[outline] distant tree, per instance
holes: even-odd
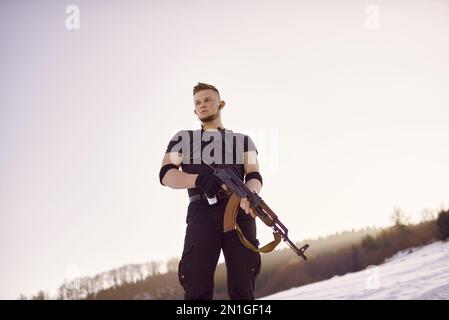
[[[410,222],[410,217],[406,216],[406,214],[399,208],[395,208],[390,218],[396,227],[400,227],[404,226]]]
[[[119,271],[116,269],[114,269],[110,271],[112,281],[113,285],[113,287],[118,287],[120,283],[119,282]]]
[[[352,262],[352,270],[350,271],[359,271],[361,268],[360,253],[356,245],[352,245],[351,247],[352,255],[351,254]]]
[[[421,220],[422,222],[431,221],[435,220],[435,214],[433,210],[431,209],[425,209],[421,211]]]
[[[41,290],[37,292],[37,294],[32,297],[32,300],[44,300],[46,299],[46,295],[44,291]]]
[[[362,247],[366,250],[374,250],[378,248],[378,244],[376,240],[373,236],[369,235],[366,235],[362,240]]]
[[[161,262],[157,261],[150,261],[147,266],[148,267],[148,271],[149,275],[154,276],[161,273],[160,272]]]
[[[18,300],[27,300],[29,299],[25,296],[27,295],[21,294],[20,295],[17,299]]]
[[[167,272],[175,272],[177,271],[180,260],[179,258],[173,257],[167,261],[166,266]]]
[[[447,240],[449,237],[449,210],[445,211],[443,210],[438,214],[437,223],[439,235],[440,240]]]
[[[130,282],[129,279],[130,276],[129,271],[127,266],[123,266],[118,269],[119,278],[120,282],[120,285],[122,285],[126,283]]]

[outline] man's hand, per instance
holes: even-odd
[[[212,173],[208,173],[203,173],[198,175],[195,181],[195,186],[198,188],[207,195],[209,196],[213,196],[218,194],[221,188],[222,190],[222,185],[224,185],[222,181]]]
[[[253,208],[250,207],[250,203],[248,199],[246,198],[241,198],[240,205],[240,207],[244,210],[246,214],[250,214],[253,218],[256,218],[257,215],[255,213],[253,209]]]

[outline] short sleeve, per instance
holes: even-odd
[[[244,152],[255,151],[257,155],[258,153],[257,149],[253,141],[249,136],[245,135],[244,138]]]

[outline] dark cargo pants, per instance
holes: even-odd
[[[222,248],[226,262],[228,293],[230,299],[247,300],[254,299],[254,291],[255,281],[261,267],[261,255],[245,247],[241,242],[235,230],[223,233],[222,218],[219,207],[217,212],[202,212],[201,208],[195,212],[193,218],[189,205],[189,214],[182,256],[178,270],[179,280],[185,291],[184,299],[189,300],[209,300],[213,298],[214,280],[214,274]],[[254,220],[240,211],[238,223],[245,237],[257,247],[259,243],[256,237],[256,224]],[[216,222],[209,219],[201,219],[202,215],[217,215]]]

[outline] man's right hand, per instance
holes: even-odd
[[[223,186],[226,187],[220,179],[211,172],[207,173],[203,173],[198,175],[195,181],[195,186],[198,188],[207,195],[209,196],[213,196],[217,195],[220,190]]]

